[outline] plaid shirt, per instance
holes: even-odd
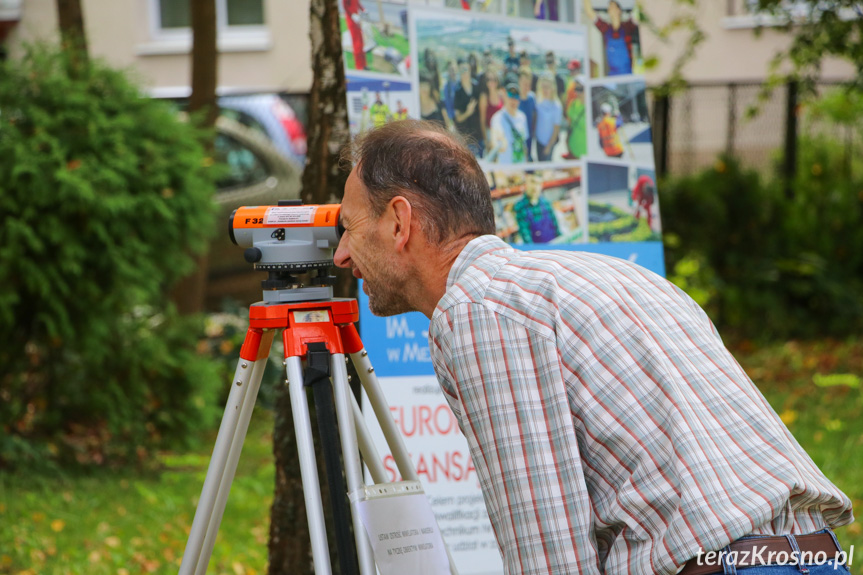
[[[851,501],[819,471],[724,346],[710,321],[697,305],[669,281],[624,260],[582,252],[513,250],[496,237],[483,236],[468,243],[449,272],[446,292],[433,314],[428,339],[439,382],[468,440],[507,574],[584,573],[673,574],[700,550],[717,550],[746,534],[804,533],[852,522]]]

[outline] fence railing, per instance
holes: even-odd
[[[774,89],[767,100],[760,100],[763,86],[759,83],[691,84],[685,89],[668,96],[654,95],[652,99],[652,120],[656,170],[658,174],[679,176],[693,174],[713,165],[722,153],[734,157],[745,167],[773,177],[789,178],[795,173],[797,162],[797,144],[801,134],[828,133],[844,142],[849,159],[863,154],[863,144],[860,140],[859,131],[849,126],[836,127],[825,120],[815,120],[801,114],[797,84],[792,82]],[[820,90],[832,88],[837,84],[824,83],[819,86]],[[747,112],[756,106],[759,112],[753,116]]]

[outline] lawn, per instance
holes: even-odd
[[[127,575],[145,573],[177,573],[205,476],[214,434],[199,452],[161,454],[162,472],[143,477],[120,473],[105,472],[86,477],[39,477],[0,475],[0,574],[31,575]],[[207,574],[254,575],[266,572],[269,514],[274,482],[271,413],[261,409],[254,414]]]
[[[162,472],[144,476],[103,471],[86,476],[42,476],[0,475],[0,574],[23,574],[27,575],[177,573],[206,470],[213,438],[207,437],[196,452],[161,454]],[[848,342],[786,343],[757,348],[750,345],[734,348],[736,356],[813,459],[830,478],[852,498],[859,513],[863,505],[863,398],[860,387],[863,374],[863,340]],[[266,573],[269,515],[274,479],[271,445],[272,416],[260,409],[253,418],[208,574],[247,575]],[[863,562],[863,528],[859,523],[837,530],[844,547],[856,547],[855,562]]]

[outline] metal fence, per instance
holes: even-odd
[[[797,83],[777,87],[767,100],[758,101],[763,87],[758,83],[728,83],[724,84],[692,84],[682,91],[664,97],[654,96],[651,103],[656,166],[658,175],[690,175],[713,165],[722,152],[734,157],[745,167],[771,177],[785,177],[796,170],[798,141],[802,134],[826,133],[844,142],[850,168],[852,158],[863,156],[863,142],[860,137],[860,130],[850,126],[835,126],[822,119],[815,119],[800,112]],[[838,86],[824,83],[817,88],[821,91]],[[759,112],[753,116],[747,112],[755,106]]]

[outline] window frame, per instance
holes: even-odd
[[[267,22],[267,0],[262,0],[263,23],[259,25],[228,25],[228,0],[216,0],[217,44],[220,52],[267,51],[273,46]],[[190,27],[180,28],[163,28],[161,24],[161,2],[171,0],[148,0],[148,8],[150,28],[149,42],[138,46],[138,55],[157,55],[190,53],[192,44],[192,33]]]

